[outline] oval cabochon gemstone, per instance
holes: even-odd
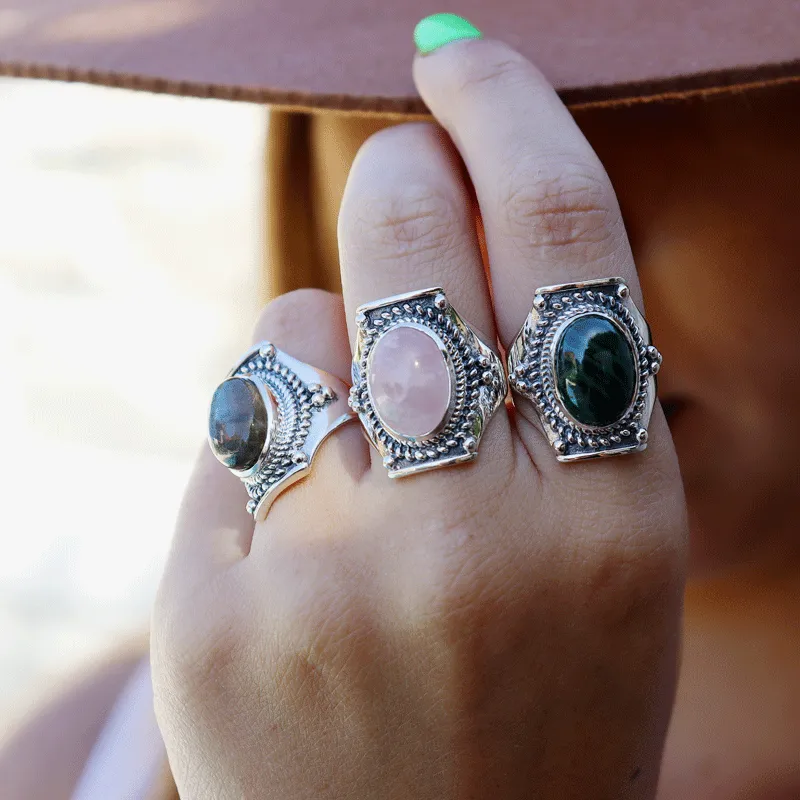
[[[250,379],[235,377],[226,380],[218,386],[213,395],[209,418],[209,437],[212,450],[219,461],[232,469],[245,470],[256,464],[267,440],[269,421],[268,411],[258,387]]]
[[[578,317],[565,326],[556,344],[554,366],[556,388],[560,399],[569,414],[579,423],[599,427],[608,427],[622,418],[632,402],[637,388],[637,359],[630,342],[621,329],[608,318],[594,313]]]
[[[382,423],[391,431],[405,437],[424,437],[436,431],[446,418],[450,407],[451,380],[448,362],[437,341],[422,329],[400,325],[389,330],[378,339],[371,352],[368,371],[368,387],[374,408]]]

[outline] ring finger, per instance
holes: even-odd
[[[356,425],[343,426],[324,444],[308,477],[288,490],[293,497],[277,501],[255,535],[253,517],[244,510],[249,496],[240,480],[215,459],[205,443],[184,497],[162,585],[179,591],[224,571],[246,557],[252,548],[270,540],[285,527],[285,518],[295,516],[310,504],[302,498],[316,491],[316,503],[328,503],[332,507],[353,492],[359,476],[369,467],[366,445]],[[299,290],[277,298],[266,307],[255,328],[254,342],[266,340],[295,357],[346,382],[349,371],[349,348],[347,344],[341,298],[316,290]]]

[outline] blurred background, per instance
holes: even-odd
[[[145,94],[87,86],[0,79],[0,402],[5,456],[0,462],[0,740],[29,709],[58,690],[65,680],[123,641],[143,635],[185,481],[204,436],[207,404],[214,386],[246,345],[258,304],[266,111],[259,106]]]

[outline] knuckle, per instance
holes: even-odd
[[[288,631],[274,651],[270,669],[271,683],[277,694],[290,698],[293,703],[318,702],[322,699],[336,697],[358,682],[368,665],[380,650],[380,627],[373,609],[365,602],[355,597],[351,591],[326,591],[317,593],[293,614]]]
[[[608,179],[601,167],[574,161],[544,165],[533,165],[523,160],[511,170],[501,195],[501,202],[509,235],[523,241],[528,245],[540,248],[592,248],[606,254],[617,245],[622,226],[617,201]]]
[[[487,547],[485,539],[475,528],[474,522],[466,519],[440,523],[437,530],[426,537],[431,541],[441,542],[436,550],[425,555],[426,568],[419,573],[421,589],[415,599],[421,616],[439,621],[449,628],[458,628],[467,620],[476,621],[487,615],[496,616],[514,606],[524,585],[520,568],[529,561],[514,553],[512,547],[498,548]],[[502,527],[504,520],[502,508],[489,509],[492,518]]]
[[[190,606],[169,605],[158,599],[154,610],[151,637],[151,656],[154,691],[158,705],[194,719],[205,716],[207,711],[235,694],[232,688],[237,681],[242,650],[248,637],[242,635],[241,623],[220,612],[217,603],[208,608],[206,598],[194,597]]]
[[[255,328],[255,338],[260,338],[265,335],[280,341],[292,341],[297,333],[303,330],[309,317],[317,318],[342,313],[344,304],[339,296],[319,289],[306,288],[294,290],[279,296],[269,302],[262,310]]]
[[[381,195],[360,198],[357,210],[351,210],[353,217],[345,240],[352,246],[368,252],[371,257],[379,259],[406,258],[428,254],[432,258],[448,251],[456,242],[461,226],[458,221],[463,214],[454,197],[432,185],[412,182]]]
[[[587,607],[592,608],[596,622],[604,628],[612,630],[638,628],[645,628],[664,616],[681,594],[683,583],[683,556],[680,535],[676,532],[636,532],[624,531],[594,542],[586,558],[584,570],[579,571],[583,601]]]
[[[598,536],[597,524],[591,525],[591,532],[582,526],[551,546],[525,539],[502,548],[490,547],[466,519],[438,531],[438,541],[448,543],[445,548],[426,556],[426,568],[419,570],[413,618],[444,632],[447,637],[468,640],[474,635],[516,621],[534,624],[546,607],[559,608],[573,620],[587,619],[593,627],[618,635],[633,631],[646,631],[650,625],[668,621],[682,593],[684,571],[685,543],[679,524],[639,533],[615,524],[614,529]],[[503,509],[491,509],[492,518],[504,528]]]
[[[586,607],[595,610],[601,624],[609,626],[663,618],[669,600],[681,595],[685,576],[688,541],[688,525],[684,498],[676,468],[661,465],[662,459],[644,457],[644,464],[623,464],[597,475],[591,501],[584,490],[578,487],[561,496],[561,503],[573,509],[572,524],[564,529],[559,547],[560,561],[574,572],[577,594]]]

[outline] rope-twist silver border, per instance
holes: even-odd
[[[335,394],[323,397],[321,402],[313,402],[317,392],[303,382],[296,373],[280,361],[277,356],[258,356],[242,364],[233,372],[234,376],[254,376],[266,383],[275,397],[278,410],[275,433],[269,447],[268,456],[260,468],[254,474],[242,480],[251,499],[248,504],[248,512],[253,513],[261,498],[290,471],[298,467],[292,455],[302,451],[311,425],[312,414],[333,402]]]
[[[350,397],[350,405],[360,416],[371,437],[385,453],[385,464],[390,469],[400,469],[433,461],[444,456],[465,455],[472,453],[490,415],[497,403],[505,382],[499,359],[486,354],[473,331],[461,323],[452,307],[441,310],[435,306],[435,295],[427,295],[411,301],[383,305],[366,311],[359,325],[361,336],[361,359],[353,368],[353,386]],[[367,386],[367,369],[371,350],[380,337],[388,331],[405,324],[413,324],[429,328],[445,344],[455,375],[455,396],[449,417],[443,429],[430,437],[417,441],[396,436],[386,429],[372,403]],[[492,374],[492,383],[486,383],[486,374]]]
[[[543,420],[564,444],[565,448],[580,448],[588,451],[619,446],[636,435],[647,403],[650,377],[656,373],[661,363],[661,356],[644,338],[634,317],[624,303],[615,295],[599,290],[582,289],[550,293],[544,297],[545,302],[534,327],[527,321],[523,331],[524,359],[516,368],[511,378],[514,388],[536,404]],[[582,425],[568,415],[557,395],[552,364],[552,355],[555,336],[570,319],[588,313],[597,313],[610,318],[625,330],[635,346],[638,359],[638,384],[636,394],[626,414],[612,425],[601,427]]]

